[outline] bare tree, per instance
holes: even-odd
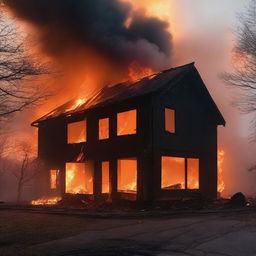
[[[22,41],[21,34],[17,32],[14,24],[11,20],[5,13],[4,7],[1,4],[0,9],[0,122],[4,121],[9,118],[13,114],[27,107],[33,105],[42,99],[46,97],[45,92],[39,87],[35,81],[40,75],[46,74],[46,69],[41,65],[35,63],[29,55],[26,50]],[[35,83],[32,85],[32,80]]]
[[[21,201],[22,194],[24,186],[27,185],[33,181],[40,172],[42,165],[41,161],[37,158],[36,158],[34,154],[34,150],[29,142],[23,141],[18,143],[16,148],[17,148],[16,154],[18,155],[18,161],[14,168],[10,168],[12,169],[12,173],[15,177],[17,181],[17,202]]]
[[[251,0],[245,13],[241,14],[239,18],[240,25],[236,33],[237,42],[233,54],[233,63],[234,73],[225,73],[223,76],[224,81],[235,88],[239,88],[241,92],[239,99],[235,103],[240,110],[244,113],[255,113],[256,107],[256,0]],[[256,120],[253,126],[253,135],[255,138],[256,132]]]

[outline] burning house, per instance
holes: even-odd
[[[186,65],[174,68],[146,77],[135,82],[127,82],[105,87],[92,97],[87,99],[82,97],[68,102],[32,123],[33,126],[38,127],[38,156],[46,165],[39,186],[42,194],[53,195],[77,194],[85,198],[96,199],[126,199],[146,201],[175,197],[187,197],[199,194],[211,200],[217,196],[217,125],[225,125],[225,121],[210,95],[195,66],[191,63]]]

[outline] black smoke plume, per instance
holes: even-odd
[[[172,37],[168,30],[169,23],[154,17],[149,17],[142,11],[134,11],[131,4],[114,0],[4,0],[5,4],[20,18],[36,26],[39,30],[44,51],[51,56],[57,56],[62,54],[67,49],[73,46],[75,42],[96,51],[109,59],[126,65],[134,61],[144,66],[149,66],[155,69],[163,68],[170,65],[170,57],[172,53]]]

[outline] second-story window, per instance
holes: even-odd
[[[137,111],[135,110],[129,110],[131,111],[122,112],[117,114],[117,136],[126,135],[136,134],[137,130]]]
[[[82,121],[70,123],[68,125],[67,133],[68,144],[72,144],[77,143],[86,142],[87,138],[86,133],[87,135],[86,128],[86,120],[84,120]]]
[[[170,132],[168,133],[172,133],[174,134],[176,132],[175,125],[176,127],[175,122],[175,111],[174,109],[166,108],[165,109],[165,131]]]
[[[103,119],[99,119],[99,139],[101,140],[108,139],[109,137],[109,118],[105,118]]]

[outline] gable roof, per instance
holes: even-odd
[[[159,91],[167,86],[170,87],[174,86],[181,79],[185,77],[185,75],[192,71],[196,72],[198,74],[202,84],[202,88],[204,92],[204,96],[207,97],[210,104],[217,116],[218,124],[225,125],[225,121],[209,93],[202,80],[193,63],[177,67],[162,71],[162,72],[145,77],[135,82],[128,81],[126,82],[117,84],[113,86],[108,86],[103,88],[92,96],[92,97],[86,100],[83,98],[73,99],[58,107],[44,116],[37,120],[32,123],[32,126],[36,126],[40,123],[53,118],[64,116],[68,116],[75,113],[80,113],[93,108],[99,107],[103,107],[110,104],[115,103],[121,102],[125,100]]]

